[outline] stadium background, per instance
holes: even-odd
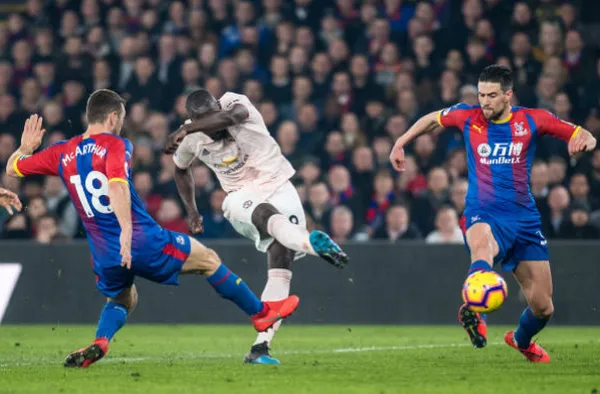
[[[183,123],[185,94],[203,86],[219,97],[225,90],[245,93],[259,109],[283,153],[299,171],[294,181],[305,203],[311,227],[325,228],[338,241],[380,239],[424,239],[432,243],[461,243],[458,220],[464,206],[466,168],[462,137],[458,129],[448,129],[420,137],[409,148],[407,170],[402,176],[391,171],[387,158],[394,140],[422,114],[460,101],[476,103],[476,78],[482,67],[495,62],[510,66],[515,72],[515,104],[544,108],[597,134],[600,129],[600,63],[598,59],[598,14],[595,1],[436,0],[432,1],[273,0],[253,1],[197,0],[181,1],[142,0],[29,0],[24,4],[3,0],[1,8],[6,21],[0,28],[0,164],[4,164],[18,143],[24,119],[31,113],[42,113],[48,133],[45,145],[81,133],[85,127],[84,111],[87,94],[98,88],[112,88],[128,99],[126,134],[134,142],[134,184],[153,216],[167,229],[188,231],[172,176],[173,162],[160,152],[167,135]],[[530,184],[542,215],[547,238],[593,239],[599,237],[600,211],[600,151],[570,160],[563,142],[544,139],[539,146]],[[2,186],[19,192],[28,207],[25,212],[10,219],[3,215],[3,239],[33,239],[41,244],[85,236],[61,181],[51,178],[10,179],[2,175]],[[198,164],[194,171],[197,201],[205,220],[205,238],[238,238],[220,211],[224,195],[208,168]]]

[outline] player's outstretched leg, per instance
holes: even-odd
[[[478,271],[492,270],[493,259],[499,250],[498,245],[492,233],[491,228],[488,223],[476,223],[469,228],[466,235],[466,240],[471,253],[471,265],[468,272],[467,277]],[[487,326],[485,320],[485,315],[471,311],[466,305],[462,305],[459,309],[458,320],[468,335],[471,342],[475,348],[482,348],[486,346],[487,342]]]
[[[278,241],[274,241],[270,246],[267,252],[268,256],[268,279],[261,296],[261,301],[276,301],[284,299],[289,295],[292,272],[290,269],[296,253],[280,244]],[[280,361],[271,356],[270,351],[270,345],[277,330],[278,330],[282,322],[277,322],[267,331],[258,333],[256,340],[248,353],[244,359],[244,363],[255,364],[280,364]]]
[[[325,233],[316,229],[310,233],[302,226],[293,223],[285,216],[280,213],[272,204],[266,203],[261,203],[256,207],[252,213],[252,222],[262,234],[268,234],[288,249],[321,257],[326,261],[338,268],[344,268],[348,263],[348,257],[336,243]]]
[[[86,368],[102,358],[108,353],[109,343],[119,329],[123,327],[126,321],[128,314],[132,312],[137,305],[138,300],[137,291],[134,284],[132,286],[124,290],[115,299],[109,299],[105,305],[101,314],[97,328],[96,338],[92,344],[84,348],[78,350],[68,355],[64,362],[64,367],[82,368]]]
[[[515,277],[521,286],[529,305],[522,313],[516,330],[507,332],[504,338],[506,343],[513,348],[518,350],[522,354],[531,362],[538,362],[545,363],[550,362],[550,358],[546,351],[531,339],[544,328],[551,317],[553,313],[554,309],[552,301],[552,282],[550,266],[548,261],[524,261],[519,263],[514,272]]]
[[[181,270],[181,274],[192,273],[204,275],[211,286],[223,297],[233,302],[249,316],[256,330],[260,332],[265,331],[271,327],[277,322],[292,314],[298,306],[299,300],[298,296],[290,296],[279,301],[261,302],[243,281],[223,264],[214,250],[207,248],[196,240],[191,238],[191,251]]]

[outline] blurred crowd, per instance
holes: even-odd
[[[21,12],[10,14],[0,28],[0,161],[3,165],[17,146],[25,118],[32,113],[42,113],[47,131],[45,146],[80,133],[85,129],[85,105],[88,94],[99,88],[115,89],[128,100],[125,134],[134,144],[133,183],[149,212],[166,228],[188,232],[172,174],[173,160],[160,152],[167,135],[185,121],[185,95],[202,86],[218,97],[227,91],[242,92],[257,106],[283,153],[298,170],[294,182],[303,200],[311,228],[324,228],[338,241],[424,239],[432,244],[462,242],[459,221],[467,188],[465,151],[460,130],[450,128],[419,137],[409,148],[405,173],[393,173],[387,160],[394,141],[422,114],[460,102],[477,103],[477,76],[484,66],[497,62],[513,69],[515,78],[514,104],[547,109],[598,134],[600,130],[600,63],[596,46],[599,28],[597,0],[412,0],[173,0],[27,0]],[[532,169],[531,188],[541,212],[547,238],[591,239],[599,237],[600,209],[600,151],[570,159],[564,142],[542,137]],[[84,231],[60,179],[49,177],[14,179],[1,175],[1,185],[20,194],[28,207],[24,213],[10,218],[3,216],[3,239],[33,238],[42,243],[85,236]],[[194,169],[197,203],[206,223],[203,238],[237,238],[220,207],[225,196],[208,167],[198,164]]]

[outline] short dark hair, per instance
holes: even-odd
[[[380,169],[376,172],[375,177],[387,177],[392,179],[393,181],[394,177],[392,173],[389,169],[384,167]],[[369,148],[371,147],[367,146],[365,146]]]
[[[43,220],[48,219],[53,220],[55,223],[55,225],[58,225],[58,218],[55,214],[49,213],[47,213],[42,215],[37,219],[38,223]]]
[[[410,215],[410,209],[409,204],[401,200],[402,201],[396,202],[395,202],[389,207],[388,212],[395,208],[401,208],[406,210],[409,215]]]
[[[121,113],[122,109],[122,105],[125,105],[125,100],[118,94],[112,90],[104,89],[100,89],[91,94],[87,102],[86,111],[86,115],[89,124],[94,124],[103,123],[112,112],[116,112]]]
[[[556,155],[552,155],[549,160],[548,163],[549,164],[554,163],[558,163],[562,165],[566,166],[567,164],[564,158],[560,156]]]
[[[484,82],[499,83],[503,91],[507,91],[513,89],[513,80],[512,73],[510,69],[504,66],[495,64],[486,67],[480,74],[478,80],[480,82]]]
[[[216,104],[216,99],[208,90],[204,89],[200,89],[193,92],[187,97],[186,104],[186,110],[190,116],[201,115],[211,108]]]

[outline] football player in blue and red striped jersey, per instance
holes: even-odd
[[[570,154],[594,150],[597,141],[587,130],[560,119],[545,110],[511,106],[513,84],[511,71],[505,67],[493,65],[484,69],[479,77],[478,86],[479,105],[473,106],[462,103],[424,116],[396,141],[390,159],[395,169],[401,172],[404,168],[404,146],[421,133],[434,130],[437,126],[458,128],[462,131],[466,145],[468,172],[468,190],[464,215],[461,221],[472,263],[468,275],[480,270],[491,270],[494,263],[500,263],[504,270],[512,271],[527,299],[529,305],[522,314],[517,329],[506,333],[505,342],[522,353],[531,362],[549,362],[550,358],[543,348],[531,340],[546,324],[553,312],[551,275],[547,242],[542,233],[540,216],[529,186],[530,173],[538,137],[546,134],[567,141]],[[485,318],[464,305],[459,310],[459,319],[475,347],[483,347],[487,344]]]

